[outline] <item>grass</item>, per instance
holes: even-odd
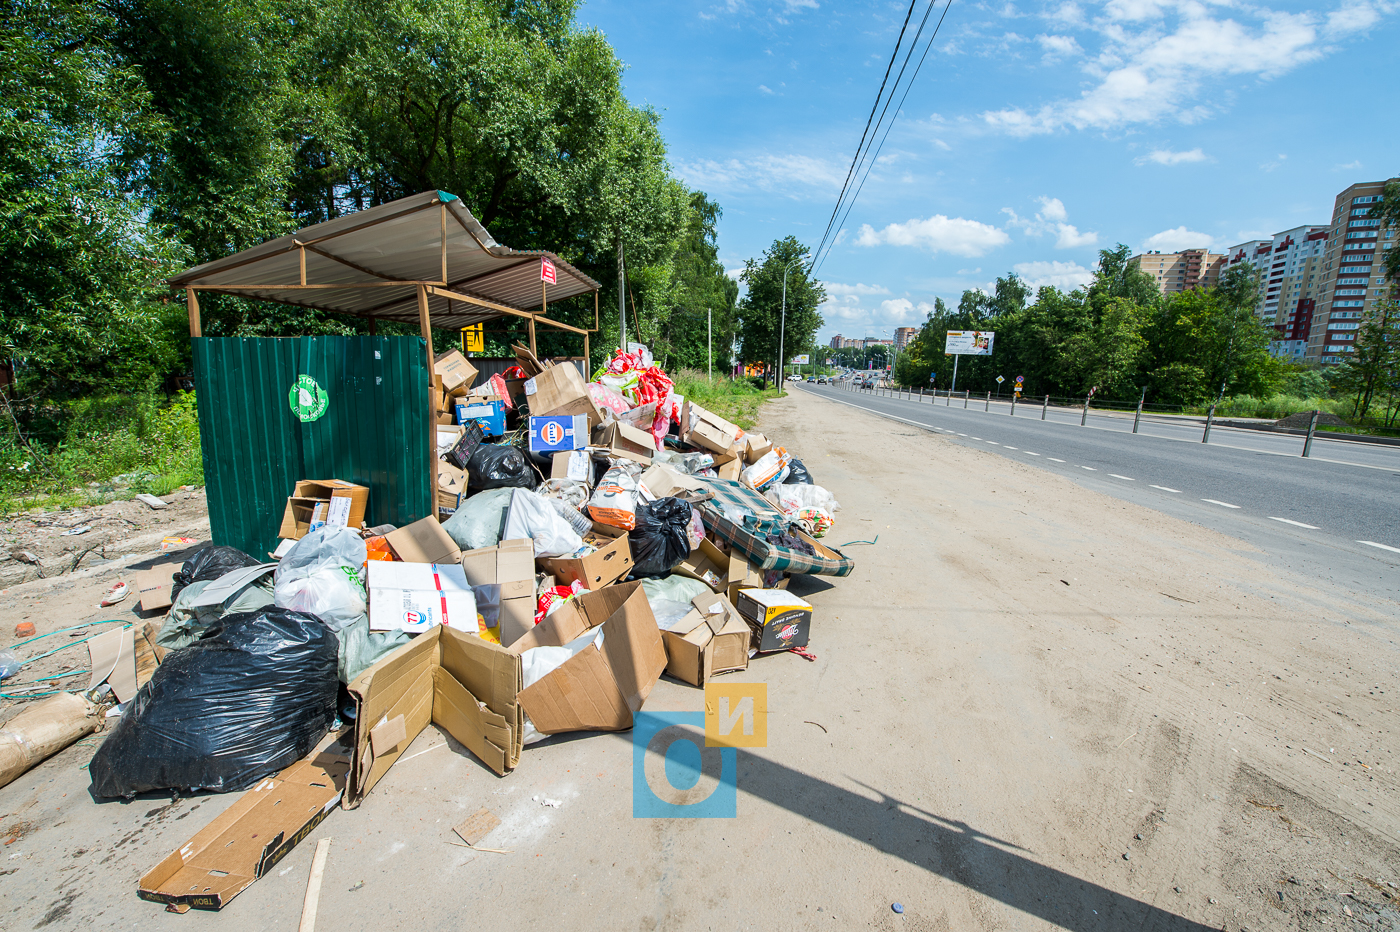
[[[144,492],[160,496],[184,485],[203,485],[203,465],[194,393],[180,393],[167,404],[156,396],[116,396],[76,401],[46,408],[32,419],[44,426],[21,438],[12,421],[0,430],[0,515],[36,508],[57,509],[88,506]]]
[[[1337,400],[1319,397],[1307,398],[1281,394],[1275,394],[1264,399],[1248,395],[1232,396],[1223,399],[1216,409],[1216,418],[1254,418],[1276,420],[1301,412],[1319,410],[1333,414],[1344,419],[1350,414],[1352,405],[1349,400]],[[1184,413],[1203,415],[1207,413],[1208,406],[1184,408]]]
[[[717,373],[711,381],[703,371],[683,369],[674,376],[675,390],[688,399],[747,430],[755,426],[762,403],[779,396],[774,389],[760,389],[747,379],[735,379]]]

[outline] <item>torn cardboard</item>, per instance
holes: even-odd
[[[456,563],[462,558],[460,550],[435,517],[429,516],[385,535],[386,541],[400,561],[413,563]]]
[[[555,576],[557,585],[569,585],[577,580],[590,590],[600,589],[627,575],[633,565],[629,539],[626,532],[621,529],[595,523],[594,530],[584,537],[585,542],[598,548],[593,553],[578,557],[541,558],[537,560],[540,567]]]
[[[468,551],[460,556],[461,568],[472,587],[496,585],[500,586],[500,611],[497,624],[500,644],[509,645],[530,631],[533,626],[536,607],[533,540],[523,538],[504,541],[495,546]]]
[[[164,610],[172,605],[171,591],[173,584],[173,574],[180,568],[181,563],[157,564],[148,570],[138,571],[134,577],[134,584],[141,610],[145,612]]]
[[[595,429],[592,436],[593,445],[605,448],[608,455],[630,459],[644,466],[649,466],[656,451],[655,439],[649,432],[615,421]]]
[[[677,624],[661,634],[668,658],[666,673],[692,685],[702,686],[714,675],[747,669],[751,633],[749,626],[729,600],[722,595],[701,593],[692,600],[693,609]]]
[[[288,498],[278,536],[287,539],[298,540],[322,525],[346,526],[358,531],[363,524],[369,489],[343,480],[301,480],[296,482],[292,495]]]

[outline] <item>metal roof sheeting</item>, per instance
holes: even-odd
[[[540,259],[549,258],[556,266],[557,284],[548,287],[549,302],[597,291],[599,284],[551,252],[514,250],[497,243],[455,195],[431,190],[317,224],[221,259],[192,268],[170,279],[172,287],[216,291],[345,314],[418,323],[417,283],[431,283],[443,288],[443,228],[445,219],[447,290],[530,313],[538,313],[541,302]],[[429,296],[429,310],[433,327],[457,328],[501,316],[501,312],[438,295]],[[301,285],[303,255],[306,286]]]

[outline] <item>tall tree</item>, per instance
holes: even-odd
[[[782,372],[778,357],[781,333],[784,353],[790,357],[809,345],[824,321],[817,309],[827,299],[823,284],[812,278],[803,258],[809,250],[792,235],[773,242],[760,260],[748,259],[740,278],[748,290],[738,307],[742,360],[746,363],[764,363],[770,372]],[[786,278],[786,301],[782,300]]]
[[[1366,418],[1376,397],[1387,397],[1396,393],[1400,386],[1400,305],[1395,300],[1387,299],[1376,303],[1363,322],[1354,345],[1354,351],[1338,369],[1333,377],[1333,386],[1353,396],[1353,415],[1358,418]]]

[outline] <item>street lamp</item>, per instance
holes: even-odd
[[[793,266],[810,258],[810,254],[805,254],[789,262],[785,267],[783,280],[782,305],[780,328],[780,349],[778,389],[780,395],[785,394],[786,362],[784,353],[786,285],[788,273]]]

